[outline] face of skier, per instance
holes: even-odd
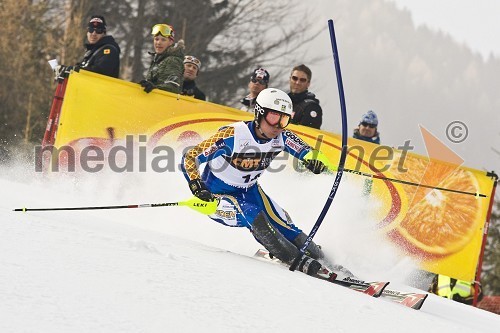
[[[263,117],[260,123],[260,131],[258,129],[256,132],[257,136],[261,139],[269,139],[277,137],[283,130],[283,128],[279,128],[279,127],[275,125],[273,126],[268,123]],[[261,130],[262,133],[260,133]],[[263,133],[264,135],[261,134]]]
[[[309,88],[310,84],[310,80],[308,78],[306,73],[302,71],[294,70],[291,75],[290,78],[290,90],[291,92],[296,94],[301,93],[305,91]]]
[[[163,53],[167,48],[173,44],[175,44],[173,40],[167,37],[162,36],[161,34],[157,34],[154,38],[154,48],[156,53],[159,54]]]
[[[259,138],[264,139],[274,138],[278,136],[289,124],[291,119],[290,115],[279,112],[268,110],[265,115],[261,120],[259,125],[260,131],[258,130],[256,131]]]

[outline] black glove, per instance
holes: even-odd
[[[327,169],[325,165],[321,161],[317,160],[306,160],[308,161],[304,161],[304,166],[315,174],[319,174],[326,170]]]
[[[63,65],[59,65],[55,67],[53,71],[54,71],[54,76],[55,80],[59,80],[61,81],[68,77],[69,73],[68,67]]]
[[[194,179],[189,182],[189,187],[192,193],[201,200],[210,202],[215,200],[215,196],[208,190],[204,183],[202,183],[200,179]]]
[[[144,79],[138,83],[143,87],[144,87],[144,91],[147,93],[149,93],[154,89],[154,85],[153,83],[149,81]]]

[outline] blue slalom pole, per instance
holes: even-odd
[[[329,28],[336,75],[340,101],[342,124],[342,149],[337,172],[333,185],[327,200],[317,220],[303,245],[299,250],[299,253],[289,268],[291,271],[295,270],[301,261],[302,257],[322,223],[329,209],[338,189],[343,174],[347,152],[347,120],[346,107],[339,59],[335,34],[333,20],[329,19],[328,24]]]

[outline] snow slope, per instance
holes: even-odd
[[[175,201],[190,197],[181,173],[158,174],[144,173],[128,174],[44,177],[31,171],[30,164],[1,169],[0,177],[0,332],[262,332],[393,332],[499,332],[500,319],[497,315],[430,295],[422,309],[417,311],[386,301],[369,297],[251,257],[259,247],[247,230],[222,226],[187,208],[177,207],[115,210],[111,211],[13,212],[12,208],[152,203]],[[392,249],[365,227],[369,206],[361,204],[355,181],[347,176],[316,239],[330,255],[359,275],[376,279],[391,279],[393,288],[414,289],[404,285],[413,266],[410,260],[398,258]],[[263,187],[290,212],[296,223],[308,232],[320,211],[330,189],[332,176],[299,175],[285,171],[262,177]]]

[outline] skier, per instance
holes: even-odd
[[[184,174],[189,183],[189,187],[194,195],[204,201],[218,200],[217,211],[209,217],[227,226],[248,228],[256,239],[260,243],[272,254],[283,262],[290,265],[299,253],[299,249],[304,243],[307,237],[292,221],[287,212],[283,209],[266,194],[258,183],[258,179],[276,156],[281,152],[285,151],[302,161],[309,170],[316,174],[334,168],[325,156],[320,151],[315,151],[298,136],[289,130],[285,129],[290,122],[293,109],[292,101],[286,93],[274,88],[266,88],[257,95],[255,107],[255,117],[253,121],[239,122],[223,127],[216,133],[188,151],[183,157],[182,164]],[[315,275],[321,267],[320,259],[325,259],[323,251],[312,241],[297,268],[306,274]],[[198,165],[205,163],[201,175]]]

